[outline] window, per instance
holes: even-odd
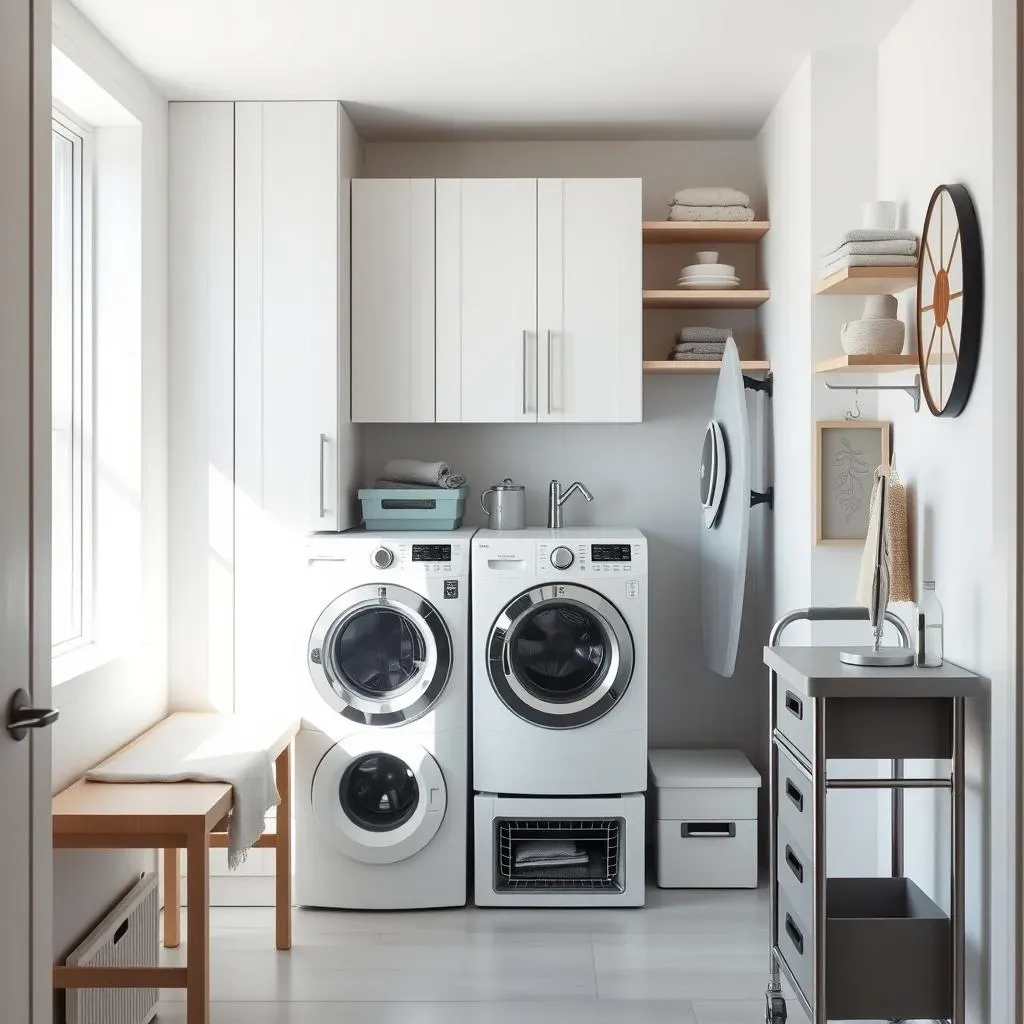
[[[88,132],[55,110],[52,122],[52,429],[52,638],[54,655],[89,641],[91,624],[92,496],[91,195],[90,141]]]

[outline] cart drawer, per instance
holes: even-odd
[[[813,701],[803,693],[788,685],[780,679],[777,686],[776,703],[776,721],[779,730],[810,762],[812,758],[813,740]]]
[[[778,828],[778,838],[776,856],[776,866],[778,885],[785,889],[793,902],[801,919],[805,921],[813,920],[813,887],[814,883],[813,856],[808,854],[783,825]]]
[[[814,938],[812,929],[805,924],[796,907],[786,890],[780,886],[776,903],[778,942],[778,948],[795,981],[811,1006],[813,1006],[813,982]]]
[[[813,838],[813,805],[811,781],[802,769],[780,748],[778,752],[778,823],[787,830],[799,847],[805,851],[814,849]]]
[[[757,888],[757,822],[753,820],[705,821],[658,821],[657,884],[664,888]]]

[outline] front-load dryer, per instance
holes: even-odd
[[[648,732],[647,627],[647,544],[639,530],[596,529],[478,531],[473,541],[473,790],[496,794],[561,796],[640,793],[646,791]]]
[[[336,737],[304,727],[296,738],[296,902],[309,906],[366,910],[407,909],[464,906],[467,900],[468,772],[465,730],[418,734],[391,728]]]
[[[469,589],[471,528],[447,532],[374,533],[359,531],[311,538],[303,594],[303,641],[296,645],[296,653],[304,662],[300,675],[306,680],[299,706],[304,720],[335,736],[367,729],[391,728],[430,732],[468,728],[469,674]]]

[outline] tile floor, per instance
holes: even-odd
[[[768,912],[766,891],[670,892],[651,888],[643,910],[511,910],[475,909],[380,914],[295,910],[293,951],[279,955],[273,948],[273,921],[271,908],[216,908],[212,915],[212,1024],[641,1024],[763,1024],[766,981]],[[158,1017],[159,1024],[184,1024],[182,993],[166,992]],[[791,1021],[800,1019],[791,1003]]]

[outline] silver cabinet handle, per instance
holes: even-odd
[[[529,330],[524,329],[522,333],[523,346],[522,347],[522,415],[528,414],[527,386],[528,339]]]
[[[553,391],[553,371],[552,332],[550,329],[546,331],[547,351],[547,412],[550,416],[553,410],[552,389]]]
[[[328,438],[326,434],[320,432],[319,437],[319,518],[322,519],[326,516],[325,499],[325,474],[324,453]]]

